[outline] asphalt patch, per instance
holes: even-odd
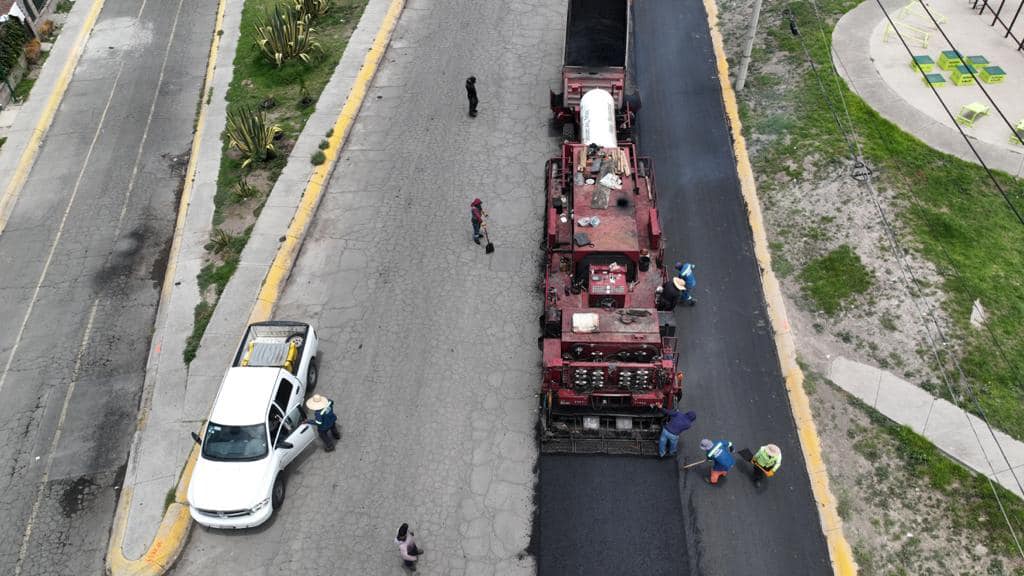
[[[540,457],[538,499],[539,511],[535,537],[538,575],[545,576],[613,574],[618,575],[665,575],[684,576],[688,573],[689,558],[680,497],[678,463],[674,460],[600,455],[592,456],[544,454]]]

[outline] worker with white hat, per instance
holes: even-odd
[[[312,413],[306,422],[316,426],[318,434],[323,442],[325,451],[330,452],[335,449],[335,442],[340,439],[340,433],[337,427],[337,417],[333,409],[333,401],[319,394],[315,394],[306,401],[306,406]]]
[[[755,480],[760,480],[766,477],[772,477],[780,467],[782,458],[780,448],[774,444],[769,444],[761,446],[751,459],[751,462],[754,466],[754,476]]]

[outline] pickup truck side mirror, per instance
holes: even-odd
[[[278,443],[278,448],[289,449],[290,449],[294,448],[293,444],[290,443],[286,441],[283,441]]]
[[[202,440],[198,434],[194,431],[192,431],[191,434],[192,439],[194,440],[196,444],[201,445],[202,445]]]

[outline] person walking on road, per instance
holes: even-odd
[[[732,454],[734,448],[732,442],[723,440],[712,441],[706,438],[701,440],[700,445],[701,450],[705,452],[707,460],[713,463],[711,471],[707,481],[711,484],[717,485],[722,478],[724,478],[734,465],[735,461]]]
[[[417,547],[414,540],[414,535],[407,523],[403,523],[398,530],[395,542],[399,546],[399,551],[405,567],[412,571],[416,571],[416,563],[423,550]]]
[[[777,472],[781,465],[782,457],[780,448],[774,444],[768,444],[760,447],[750,460],[754,467],[754,480],[759,481],[767,477],[771,477]]]
[[[661,412],[668,417],[667,421],[663,424],[658,446],[659,450],[659,458],[664,458],[667,454],[674,457],[677,453],[678,447],[679,435],[690,428],[696,419],[696,414],[692,411],[681,413],[676,409],[668,410],[660,408]]]
[[[697,301],[691,294],[696,285],[695,270],[695,265],[688,263],[676,262],[675,267],[677,272],[676,276],[684,281],[684,287],[680,299],[689,306],[694,306]]]
[[[656,289],[657,297],[656,308],[661,311],[673,311],[679,302],[684,298],[684,294],[688,293],[684,279],[677,276],[672,278]]]
[[[308,423],[316,426],[318,434],[323,442],[325,451],[330,452],[334,450],[336,441],[340,439],[340,433],[337,427],[337,417],[333,409],[334,401],[319,394],[315,394],[307,400],[306,406],[312,413],[308,419]]]
[[[474,75],[467,78],[466,83],[465,83],[469,105],[469,114],[472,118],[477,116],[477,111],[478,99],[476,89],[476,79]]]
[[[480,239],[484,237],[480,229],[486,227],[485,220],[488,214],[482,209],[482,202],[478,197],[471,202],[471,221],[473,229],[473,240],[476,244],[480,245]]]

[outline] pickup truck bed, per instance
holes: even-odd
[[[303,323],[281,322],[265,322],[251,325],[246,332],[235,358],[233,367],[280,367],[294,373],[302,356],[308,338],[309,326]]]

